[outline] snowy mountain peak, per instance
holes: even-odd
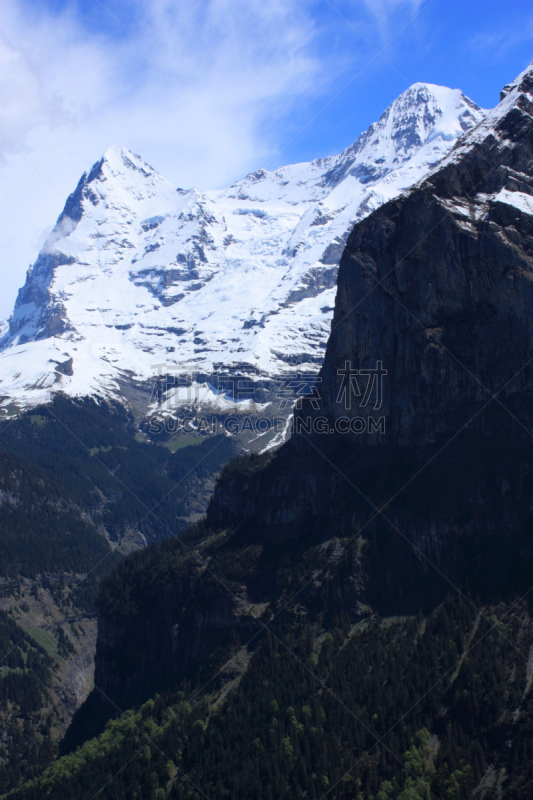
[[[94,165],[88,178],[88,183],[96,177],[98,173],[93,174],[96,168],[98,172],[108,177],[116,178],[128,176],[129,179],[136,178],[143,178],[157,182],[166,180],[160,174],[149,165],[138,155],[124,147],[115,144],[109,147],[105,152],[101,160]]]
[[[398,170],[408,161],[413,169],[433,167],[458,138],[483,118],[485,112],[459,90],[425,83],[415,83],[401,94],[383,113],[378,121],[372,124],[349,146],[338,155],[317,159],[309,163],[288,165],[271,172],[261,169],[247,175],[245,179],[234,184],[226,193],[228,197],[254,198],[265,201],[272,196],[272,184],[276,185],[276,196],[294,197],[294,202],[300,202],[296,188],[302,180],[313,187],[312,196],[305,199],[322,200],[328,198],[332,190],[352,175],[360,185],[372,185]]]
[[[90,170],[82,176],[75,191],[68,199],[64,210],[58,221],[58,225],[64,217],[68,217],[78,222],[82,215],[89,213],[102,202],[124,203],[135,206],[163,192],[173,192],[173,186],[138,155],[119,145],[112,145],[106,151],[100,160],[95,163]]]
[[[131,161],[131,163],[140,162],[142,166],[147,166],[140,156],[139,156],[128,149],[118,144],[111,144],[102,156],[102,160],[111,163],[119,163],[126,159],[125,164],[127,167]]]
[[[158,371],[207,376],[217,370],[239,369],[243,374],[269,376],[318,371],[330,328],[340,256],[353,225],[383,203],[412,186],[448,153],[459,136],[482,119],[485,113],[458,90],[416,83],[397,98],[374,124],[340,155],[271,170],[260,169],[225,190],[201,193],[196,190],[177,190],[137,155],[115,144],[79,181],[19,293],[7,333],[0,342],[2,363],[11,375],[0,374],[0,395],[23,406],[41,402],[57,390],[73,395],[96,394],[122,399],[125,384],[147,385]]]
[[[442,145],[447,142],[453,142],[482,118],[484,112],[460,91],[430,84],[416,83],[403,92],[385,111],[377,122],[372,124],[352,145],[340,154],[337,165],[332,171],[331,180],[342,178],[349,172],[364,182],[375,180],[396,169],[416,154],[428,164],[436,164],[442,156]]]

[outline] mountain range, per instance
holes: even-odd
[[[426,157],[418,179],[358,216],[345,231],[327,343],[314,390],[295,406],[293,435],[281,446],[232,458],[232,439],[208,436],[174,451],[141,437],[128,404],[150,378],[140,371],[125,375],[126,357],[78,397],[75,390],[78,352],[65,347],[84,331],[70,326],[68,283],[55,295],[56,279],[84,266],[63,248],[48,285],[30,274],[6,334],[4,357],[66,345],[48,368],[52,383],[24,390],[2,425],[1,511],[9,521],[12,582],[7,589],[9,612],[0,617],[0,645],[10,663],[0,677],[0,700],[11,691],[18,703],[0,705],[9,726],[0,749],[10,800],[95,798],[315,800],[528,800],[533,794],[533,443],[533,64],[503,89],[498,107],[483,113],[458,93],[417,85],[399,99],[421,92],[464,103],[467,130],[458,138],[436,137],[443,151],[437,164]],[[32,570],[34,600],[45,590],[70,611],[82,564],[98,585],[94,687],[74,715],[55,758],[50,686],[82,635],[78,616],[57,621],[55,662],[34,639],[22,648],[29,594],[20,572]],[[91,183],[109,183],[114,158],[131,161],[153,189],[161,180],[135,157],[113,149],[82,181],[57,229],[66,241],[84,226],[84,215],[67,235],[80,208],[99,209],[104,202]],[[322,301],[332,289],[291,296],[314,268],[337,268],[323,261],[334,238],[317,244],[308,218],[301,257],[310,251],[302,272],[284,295],[273,321]],[[205,476],[221,471],[205,515],[177,532],[176,521],[192,515],[184,492],[179,509],[173,495],[209,455]],[[196,261],[199,288],[144,285],[135,288],[158,298],[157,314],[173,313],[213,291],[219,272],[207,281]],[[317,193],[326,180],[372,192],[356,158],[343,173],[347,150],[318,179]],[[215,396],[218,388],[204,377],[220,363],[199,346],[203,372],[187,373],[186,346],[172,352],[175,368]],[[390,111],[353,146],[362,150],[388,123],[391,164],[415,134],[398,135]],[[276,183],[275,173],[246,179],[255,214],[235,214],[236,220],[261,226],[259,191]],[[117,301],[128,293],[135,246],[105,274],[110,283],[122,275]],[[189,255],[210,251],[191,231],[211,226],[208,199],[190,222]],[[253,378],[253,360],[228,353],[223,368]],[[270,328],[244,324],[235,300],[236,325],[257,347]],[[150,542],[125,556],[124,525]],[[38,562],[59,556],[70,572],[39,574]],[[153,207],[145,235],[152,236],[167,219]],[[117,341],[135,335],[141,321],[126,329],[104,328]],[[29,539],[35,528],[39,547],[16,549],[22,533]],[[299,368],[311,369],[312,337]],[[124,227],[111,246],[133,241]],[[114,566],[101,575],[107,546]],[[73,282],[72,298],[89,298]],[[138,203],[149,202],[147,189],[137,192]],[[46,535],[55,537],[53,552],[46,550]],[[417,105],[415,132],[424,124]],[[164,355],[152,345],[146,358]],[[417,154],[434,144],[430,134]],[[20,738],[23,714],[27,741]]]
[[[139,417],[157,414],[161,403],[167,414],[194,400],[223,411],[234,408],[238,392],[220,380],[220,375],[240,375],[272,391],[256,398],[260,402],[275,398],[275,380],[304,373],[312,378],[322,363],[332,317],[339,260],[352,225],[420,180],[454,145],[458,138],[480,121],[485,113],[458,90],[426,84],[414,84],[395,100],[384,114],[339,155],[251,174],[228,189],[205,192],[175,188],[137,155],[115,145],[81,178],[21,288],[8,328],[0,342],[0,394],[3,411],[29,408],[59,392],[72,396],[99,396],[134,406]],[[189,388],[172,398],[153,394],[154,381],[169,373]]]

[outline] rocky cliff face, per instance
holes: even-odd
[[[530,524],[533,412],[532,370],[533,356],[533,71],[531,67],[506,88],[502,101],[423,181],[397,200],[391,201],[354,228],[341,261],[336,306],[321,380],[322,402],[306,404],[300,415],[302,424],[313,422],[312,434],[293,438],[292,448],[303,453],[307,446],[330,459],[332,472],[340,468],[352,483],[355,507],[364,505],[399,543],[415,552],[423,572],[452,585],[465,581],[478,590],[527,589],[525,564],[531,556]],[[342,466],[342,453],[353,448],[353,468]],[[317,432],[318,421],[334,433]],[[355,522],[366,524],[358,511]]]
[[[341,262],[332,330],[318,386],[320,394],[305,401],[295,423],[300,432],[246,493],[221,488],[212,502],[211,517],[215,526],[246,519],[263,529],[266,539],[281,532],[290,539],[303,520],[308,531],[322,525],[326,536],[338,531],[355,536],[358,528],[366,544],[361,597],[391,607],[397,603],[420,602],[433,578],[433,588],[468,580],[479,591],[505,590],[528,581],[522,568],[530,553],[529,528],[531,485],[533,269],[533,72],[530,68],[508,87],[500,105],[464,139],[425,180],[357,225],[351,233]]]
[[[332,417],[376,416],[373,393],[366,406],[353,394],[351,409],[347,409],[345,363],[364,371],[381,362],[387,373],[383,378],[383,403],[378,413],[386,417],[385,435],[348,434],[352,440],[371,444],[426,445],[456,433],[463,424],[486,435],[516,443],[530,443],[532,417],[533,207],[533,71],[529,70],[510,86],[501,104],[480,123],[423,182],[375,212],[352,232],[342,259],[331,335],[321,376],[323,401],[320,411]],[[373,376],[352,377],[353,389],[357,380],[364,386]]]
[[[166,555],[145,553],[116,574],[101,597],[97,674],[111,695],[135,681],[137,698],[145,680],[152,686],[162,661],[161,683],[195,670],[231,633],[244,637],[265,625],[281,626],[304,617],[332,616],[342,609],[354,620],[370,605],[384,613],[410,613],[437,602],[450,587],[490,596],[528,589],[533,561],[531,506],[533,483],[531,376],[533,301],[533,71],[531,67],[509,86],[500,105],[469,133],[424,181],[354,226],[342,258],[333,324],[317,394],[305,400],[296,420],[301,429],[274,457],[253,459],[225,468],[210,507],[204,531],[193,547],[172,541]],[[155,639],[149,629],[156,615],[163,628]],[[190,586],[182,592],[182,573],[190,575]],[[154,612],[146,598],[159,593]]]

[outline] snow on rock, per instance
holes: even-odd
[[[150,382],[156,374],[208,374],[231,369],[250,375],[281,376],[301,371],[314,375],[321,365],[333,311],[338,265],[347,237],[354,224],[425,176],[448,153],[458,138],[484,118],[484,112],[458,90],[418,83],[399,96],[380,118],[340,155],[282,167],[274,171],[258,170],[225,190],[204,192],[176,189],[137,155],[113,145],[80,181],[22,286],[6,332],[0,327],[0,401],[4,407],[13,402],[23,408],[49,399],[56,390],[73,396],[96,395],[124,399],[124,384]],[[218,395],[217,388],[210,388],[214,401]]]

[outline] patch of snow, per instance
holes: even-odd
[[[493,200],[501,202],[510,205],[518,209],[522,212],[529,215],[533,215],[533,196],[517,191],[509,191],[503,188],[499,193],[495,194]]]

